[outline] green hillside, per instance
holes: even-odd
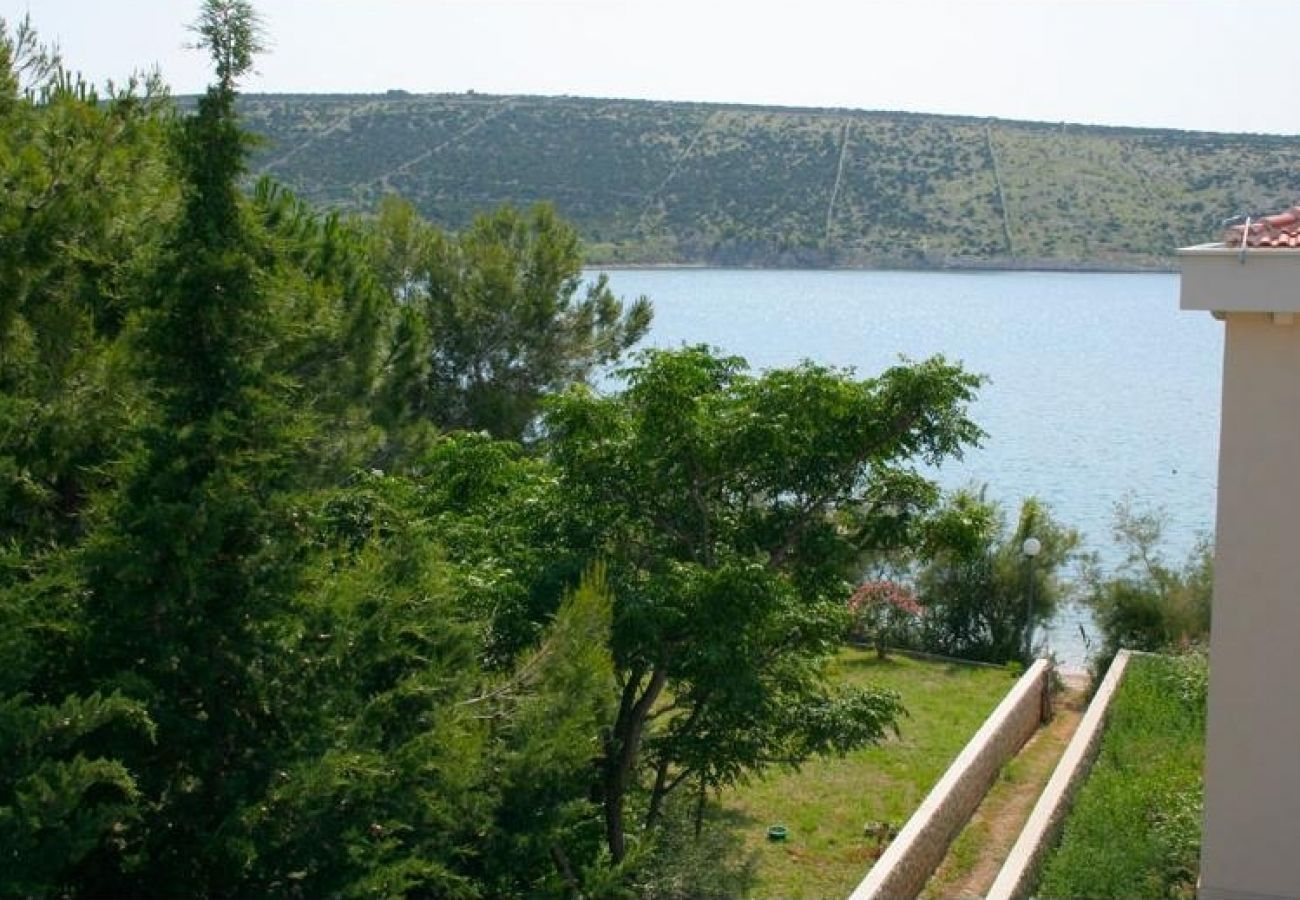
[[[407,196],[429,219],[456,229],[485,207],[548,200],[581,230],[592,262],[797,266],[891,266],[1162,267],[1171,264],[1173,247],[1211,239],[1225,216],[1287,207],[1300,191],[1300,138],[1093,127],[865,111],[773,108],[640,101],[476,95],[416,95],[394,92],[377,96],[250,95],[241,100],[247,123],[267,139],[253,160],[255,172],[274,176],[311,200],[349,210],[372,211],[386,192]]]

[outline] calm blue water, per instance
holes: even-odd
[[[1170,560],[1182,560],[1199,535],[1212,531],[1215,503],[1223,326],[1206,314],[1178,310],[1178,276],[1050,273],[956,273],[712,270],[679,270],[616,270],[609,273],[613,290],[625,298],[645,294],[655,303],[655,321],[648,345],[665,347],[704,342],[745,357],[754,369],[791,365],[805,359],[876,373],[903,355],[917,360],[938,352],[990,378],[972,412],[988,435],[983,447],[936,473],[945,487],[987,483],[990,496],[1014,511],[1026,495],[1044,499],[1061,521],[1081,530],[1087,548],[1112,565],[1120,556],[1110,537],[1114,504],[1129,493],[1143,506],[1162,507],[1168,518],[1166,546]],[[1066,609],[1049,632],[1048,641],[1059,658],[1078,665],[1086,650],[1077,628],[1092,629],[1085,610]]]

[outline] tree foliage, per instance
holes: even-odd
[[[374,236],[381,279],[405,313],[395,353],[393,408],[416,412],[443,427],[486,431],[497,437],[519,438],[526,434],[544,395],[587,378],[595,368],[612,362],[645,334],[651,319],[650,305],[643,297],[626,307],[615,297],[603,275],[584,287],[576,231],[558,220],[552,208],[541,204],[525,214],[508,207],[477,217],[465,231],[450,237],[418,220],[407,204],[389,200],[381,208]],[[421,382],[412,381],[412,370],[422,375]]]
[[[199,20],[191,28],[200,38],[195,48],[207,51],[211,57],[220,90],[228,92],[233,90],[238,79],[251,71],[256,54],[263,50],[259,20],[250,0],[204,0]]]
[[[962,490],[949,497],[940,511],[925,525],[927,561],[916,574],[918,593],[926,608],[922,633],[927,649],[950,656],[995,662],[1024,659],[1033,654],[1026,637],[1029,629],[1050,619],[1066,588],[1061,569],[1074,557],[1080,540],[1078,533],[1058,523],[1044,504],[1032,497],[1022,503],[1014,530],[1008,530],[1000,507],[985,498],[982,491]],[[1040,540],[1041,552],[1031,560],[1024,555],[1022,547],[1029,536]]]
[[[583,857],[596,811],[583,791],[607,697],[609,596],[597,571],[566,598],[513,666],[488,670],[480,665],[479,619],[459,599],[455,569],[444,562],[421,489],[406,478],[370,473],[349,486],[320,496],[298,514],[317,551],[299,592],[297,613],[279,634],[281,663],[267,675],[272,698],[294,740],[279,749],[282,761],[263,798],[245,814],[251,843],[258,851],[246,883],[273,894],[290,890],[309,896],[546,896],[563,892],[553,855]]]
[[[37,703],[23,693],[0,698],[0,757],[6,761],[0,779],[0,847],[5,861],[0,870],[0,892],[7,896],[33,896],[47,893],[66,871],[79,865],[107,842],[123,847],[139,813],[137,780],[120,760],[86,754],[87,746],[111,744],[104,733],[116,728],[152,739],[155,729],[142,705],[115,694],[106,698],[94,693],[87,697],[68,696],[56,705]]]
[[[0,230],[0,540],[40,545],[67,540],[80,532],[87,500],[96,487],[106,484],[104,466],[122,452],[125,428],[138,414],[139,399],[134,393],[120,342],[131,299],[141,287],[142,275],[174,195],[166,176],[161,144],[163,92],[155,82],[128,85],[104,98],[61,66],[55,53],[41,46],[27,22],[11,34],[0,21]]]
[[[383,351],[401,339],[404,305],[383,289],[382,265],[365,227],[314,212],[270,183],[245,196],[242,186],[249,141],[234,115],[234,86],[252,61],[257,27],[248,4],[209,2],[196,29],[213,53],[219,78],[189,117],[174,121],[163,102],[125,92],[106,103],[52,66],[48,90],[17,98],[27,34],[6,50],[6,179],[15,189],[5,207],[3,393],[6,543],[0,569],[1,643],[10,662],[0,687],[0,749],[8,763],[0,791],[6,893],[137,896],[316,895],[559,896],[599,869],[599,818],[586,790],[609,700],[609,596],[598,571],[558,601],[490,667],[481,611],[463,591],[485,564],[450,562],[439,547],[465,530],[434,516],[416,480],[356,469],[369,457],[411,467],[415,452],[390,438],[411,421],[372,414],[373,401],[405,376]]]
[[[623,393],[606,399],[576,388],[553,402],[543,420],[577,546],[607,558],[616,599],[613,641],[619,684],[618,712],[604,749],[601,789],[610,851],[616,862],[626,854],[627,802],[644,771],[650,785],[644,816],[653,823],[668,795],[685,783],[716,790],[773,763],[796,764],[814,754],[841,751],[880,738],[901,711],[895,697],[869,692],[841,696],[827,687],[820,667],[843,633],[846,578],[882,510],[924,508],[935,489],[911,468],[920,458],[934,463],[954,455],[980,434],[964,413],[979,379],[938,358],[892,368],[876,378],[862,380],[813,364],[750,377],[742,360],[699,348],[648,352],[623,375],[629,384]]]
[[[1114,538],[1126,554],[1117,571],[1107,574],[1094,561],[1086,575],[1088,597],[1104,639],[1093,666],[1102,673],[1121,648],[1149,651],[1186,650],[1189,646],[1209,639],[1213,586],[1213,548],[1207,540],[1200,540],[1180,566],[1171,565],[1160,550],[1165,524],[1161,511],[1138,508],[1130,498],[1115,505]]]
[[[103,96],[63,67],[56,52],[42,45],[26,20],[13,33],[0,21],[0,270],[0,600],[0,645],[7,663],[0,685],[0,848],[0,893],[14,896],[48,894],[67,872],[83,869],[107,853],[126,861],[140,810],[139,772],[126,767],[118,751],[128,742],[150,743],[155,729],[145,706],[110,685],[87,686],[68,677],[84,632],[82,584],[61,553],[94,528],[92,498],[114,482],[114,463],[134,445],[131,429],[144,405],[132,375],[125,333],[131,301],[140,289],[162,224],[154,220],[175,202],[159,145],[164,125],[164,94],[156,81],[131,82]]]
[[[247,142],[234,116],[233,71],[228,71],[173,132],[181,206],[173,236],[162,246],[141,308],[136,343],[141,375],[157,413],[141,430],[139,451],[127,459],[121,487],[104,500],[105,524],[90,536],[79,562],[87,590],[84,664],[73,676],[89,688],[114,684],[149,709],[159,739],[126,749],[149,801],[138,851],[158,885],[193,884],[197,894],[230,894],[246,869],[246,847],[239,824],[246,803],[266,789],[278,725],[261,677],[271,651],[267,626],[283,616],[295,573],[290,561],[277,556],[277,498],[294,483],[293,459],[307,430],[268,360],[279,337],[266,284],[269,265],[260,231],[239,188]],[[205,5],[203,23],[221,6],[231,30],[208,34],[214,54],[249,54],[243,34],[251,9],[216,2]],[[130,878],[118,888],[131,893],[140,887]]]

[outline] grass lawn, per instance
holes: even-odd
[[[865,823],[886,821],[900,828],[1014,682],[1006,670],[917,660],[896,656],[880,662],[872,651],[845,650],[836,662],[838,674],[846,683],[872,685],[897,691],[910,715],[901,722],[901,737],[848,755],[808,763],[798,772],[778,771],[721,796],[722,817],[741,831],[746,849],[757,853],[758,885],[752,896],[772,900],[843,900],[860,881],[883,848],[863,831]],[[790,837],[782,844],[765,840],[768,824],[786,824]]]
[[[1100,897],[1195,897],[1199,857],[1205,712],[1206,665],[1204,656],[1132,658],[1112,705],[1098,758],[1065,823],[1061,845],[1047,858],[1038,890],[1039,896]]]

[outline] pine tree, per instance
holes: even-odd
[[[507,206],[477,218],[464,232],[451,237],[420,221],[408,204],[391,200],[382,205],[372,241],[379,278],[405,313],[385,396],[387,411],[427,416],[442,429],[485,430],[496,437],[519,439],[527,435],[539,412],[542,398],[586,379],[600,367],[614,363],[648,331],[653,308],[644,296],[626,305],[613,294],[605,276],[585,285],[577,232],[543,203],[524,213]],[[409,331],[425,330],[423,341],[410,340]],[[409,351],[419,349],[422,354],[411,367]]]
[[[122,452],[126,423],[139,413],[139,398],[125,362],[121,336],[131,298],[137,291],[143,264],[174,199],[158,142],[164,123],[164,93],[156,81],[134,82],[103,96],[63,68],[56,54],[41,45],[27,21],[11,32],[0,19],[0,270],[0,542],[12,542],[31,550],[68,545],[83,533],[89,496],[112,482],[106,464]]]
[[[138,781],[121,759],[122,742],[149,744],[153,728],[143,704],[111,689],[71,694],[64,675],[80,640],[80,585],[69,556],[91,520],[89,497],[113,484],[111,461],[121,453],[140,398],[126,365],[122,334],[127,301],[170,195],[156,140],[162,128],[162,90],[155,81],[110,90],[105,98],[64,68],[57,54],[41,44],[28,20],[11,32],[0,19],[0,257],[0,656],[5,660],[0,685],[0,896],[56,895],[71,873],[98,856],[119,855],[141,808]]]

